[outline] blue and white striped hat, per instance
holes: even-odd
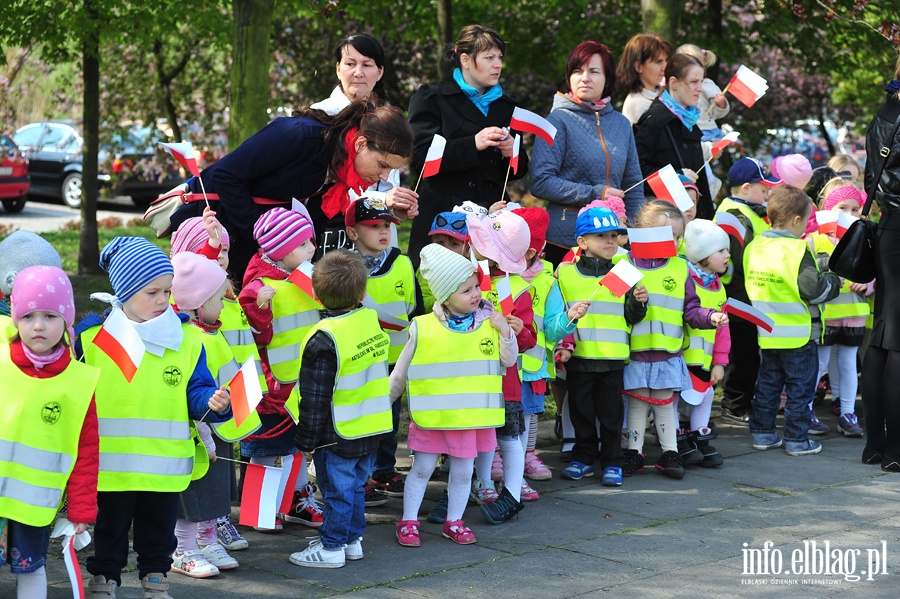
[[[115,294],[120,302],[124,303],[156,278],[166,274],[174,275],[174,269],[169,259],[162,250],[142,237],[116,237],[101,250],[100,266],[107,272]]]

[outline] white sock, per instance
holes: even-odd
[[[302,460],[295,485],[295,490],[298,491],[305,489],[309,481],[307,467],[306,455],[299,454],[292,454],[282,457],[282,467],[286,473],[288,471],[293,467],[293,462],[296,458]]]
[[[495,451],[489,451],[487,452],[478,452],[477,456],[474,463],[476,478],[483,480],[491,480],[491,470]]]
[[[448,486],[448,510],[446,520],[451,521],[461,520],[468,502],[474,464],[474,458],[459,458],[450,456],[450,472]],[[404,497],[407,491],[404,490]]]
[[[833,391],[839,384],[839,389],[841,408],[841,414],[854,414],[855,410],[856,396],[858,388],[857,365],[857,357],[858,347],[854,346],[836,345],[838,353],[837,357],[838,367],[836,371],[840,371],[839,381],[832,384]]]
[[[690,428],[694,431],[704,427],[708,427],[714,396],[714,388],[710,387],[706,392],[703,399],[699,405],[693,407],[690,420]]]
[[[17,588],[17,599],[47,599],[47,579],[46,570],[43,566],[34,572],[26,574],[16,574]]]
[[[660,443],[663,451],[677,451],[676,431],[678,427],[678,417],[671,405],[647,404],[653,409],[655,425]]]
[[[501,435],[497,435],[503,457],[503,465],[504,485],[516,500],[520,502],[521,488],[524,477],[524,450],[518,437],[512,437]]]
[[[562,411],[562,419],[561,417],[563,436],[564,439],[575,439],[575,434],[574,427],[572,423],[569,407],[569,398],[567,392]],[[561,449],[563,451],[572,451],[574,447],[574,442],[564,442]]]
[[[403,520],[418,520],[418,513],[428,483],[437,464],[439,454],[418,452],[405,482],[403,502]]]
[[[828,370],[829,374],[829,381],[832,391],[832,397],[834,398],[839,395],[839,391],[841,383],[841,374],[840,369],[838,366],[838,350],[837,346],[831,346],[832,348],[830,355]]]
[[[647,402],[629,397],[627,414],[628,446],[628,450],[636,450],[640,453],[643,453],[644,438],[647,422],[647,416],[651,405]]]
[[[519,436],[522,445],[523,451],[527,451],[527,446],[531,428],[531,414],[524,414],[524,421],[525,427],[523,433]]]

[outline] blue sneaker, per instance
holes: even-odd
[[[592,476],[594,473],[594,466],[584,464],[578,461],[572,461],[561,473],[561,477],[573,480],[579,480],[586,476]]]
[[[623,482],[622,468],[618,467],[606,467],[603,471],[601,482],[601,485],[610,487],[617,486],[622,486]]]
[[[774,432],[772,433],[751,433],[752,437],[752,448],[758,450],[765,450],[778,448],[782,446],[783,440]]]
[[[788,442],[785,444],[786,454],[790,456],[801,456],[819,454],[822,450],[822,445],[812,440],[808,440],[803,442]]]

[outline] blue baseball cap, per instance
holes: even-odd
[[[774,176],[766,176],[763,164],[759,161],[752,158],[744,157],[735,162],[729,170],[727,176],[730,187],[739,187],[746,183],[761,183],[766,186],[773,187],[784,184],[784,182]]]
[[[606,208],[598,207],[592,207],[581,212],[577,218],[576,225],[576,238],[588,234],[615,231],[621,234],[625,234],[626,230],[620,227],[618,219],[614,212]]]
[[[461,241],[466,241],[468,237],[468,232],[467,221],[465,212],[441,212],[434,219],[428,236],[439,235],[446,235]]]

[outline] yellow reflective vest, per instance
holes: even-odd
[[[870,313],[869,305],[867,299],[850,289],[851,281],[846,279],[837,298],[829,301],[822,306],[822,318],[827,321],[848,318],[867,318]],[[816,232],[811,234],[814,244],[816,254],[826,254],[830,256],[836,246],[827,235]]]
[[[551,288],[555,281],[554,277],[545,270],[536,276],[531,283],[530,294],[532,298],[532,304],[536,334],[536,346],[523,352],[523,369],[525,373],[532,374],[540,373],[544,364],[548,362],[548,354],[547,343],[544,331],[544,320],[547,297]]]
[[[301,355],[311,337],[319,331],[328,335],[335,345],[337,354],[337,369],[333,393],[332,410],[333,424],[338,435],[345,439],[356,439],[390,432],[393,426],[387,361],[390,341],[381,329],[376,311],[362,307],[337,317],[323,319],[313,327],[302,343]]]
[[[709,372],[712,365],[713,350],[717,329],[696,329],[685,322],[684,327],[683,358],[688,366],[698,366]],[[694,280],[695,288],[701,307],[711,309],[720,312],[727,297],[724,287],[720,282],[718,290],[714,291],[707,288]]]
[[[499,332],[484,319],[475,330],[463,332],[450,330],[431,313],[414,318],[416,349],[407,373],[410,418],[422,429],[459,430],[499,427],[505,421],[505,407],[502,389],[502,377],[505,370],[500,363]]]
[[[673,354],[682,350],[684,331],[684,315],[685,287],[689,276],[687,260],[679,257],[668,258],[664,265],[654,268],[635,267],[644,275],[640,283],[646,287],[649,296],[646,315],[643,320],[632,327],[631,336],[631,351],[637,352],[662,350]],[[630,253],[623,256],[614,257],[613,262],[617,263],[621,259],[628,260],[635,265]]]
[[[220,316],[221,326],[220,331],[228,344],[239,367],[252,356],[256,364],[261,389],[263,393],[267,393],[267,385],[261,362],[258,348],[253,333],[246,316],[238,301],[234,300],[224,299],[222,312]]]
[[[765,231],[771,229],[770,225],[761,217],[754,212],[750,206],[744,203],[736,201],[728,197],[722,200],[717,209],[717,214],[720,212],[730,212],[737,211],[748,220],[752,228],[753,239],[757,238]],[[728,274],[721,277],[722,282],[727,285],[731,283],[732,274]]]
[[[0,516],[35,527],[47,526],[53,522],[78,455],[78,446],[84,420],[100,376],[99,369],[74,361],[61,373],[49,379],[36,379],[22,372],[11,359],[9,345],[0,343],[0,378],[8,391],[0,405],[0,419],[4,424],[0,429]]]
[[[580,273],[575,264],[560,265],[558,272],[559,286],[567,309],[571,308],[576,302],[585,300],[593,295],[590,307],[584,317],[579,319],[575,333],[575,348],[573,356],[586,359],[603,360],[628,360],[630,353],[629,337],[632,327],[626,322],[624,310],[625,298],[618,298],[605,287],[599,287],[600,278],[587,276]]]
[[[272,325],[273,333],[271,341],[265,348],[272,376],[279,382],[285,384],[295,383],[299,378],[300,356],[300,346],[307,334],[320,319],[319,312],[321,305],[297,286],[287,280],[277,280],[266,277],[261,277],[263,284],[278,289],[270,304],[273,314]]]
[[[416,300],[414,272],[409,258],[403,255],[398,255],[387,272],[377,276],[369,276],[367,283],[367,297],[362,301],[363,305],[376,311],[385,333],[390,339],[389,365],[395,364],[409,337],[409,316],[415,309]]]

